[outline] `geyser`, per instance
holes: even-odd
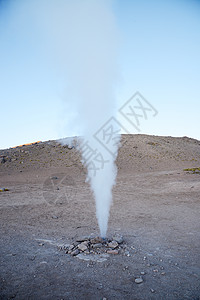
[[[79,2],[79,12],[73,11],[71,20],[70,41],[71,48],[70,55],[71,59],[68,66],[70,66],[69,70],[71,87],[74,89],[69,92],[76,105],[76,110],[78,118],[71,124],[79,125],[80,133],[84,138],[81,149],[82,151],[83,163],[87,166],[88,172],[87,178],[90,183],[96,202],[96,214],[100,230],[101,237],[106,237],[110,206],[112,199],[112,190],[115,180],[117,171],[114,162],[115,162],[119,138],[116,134],[108,130],[104,125],[109,118],[115,115],[116,101],[115,102],[114,88],[117,77],[117,33],[111,7],[107,1],[87,1]],[[94,137],[95,133],[101,130],[103,145]],[[116,142],[109,143],[109,138]],[[70,101],[70,106],[75,110]],[[107,150],[108,143],[110,152]],[[78,24],[74,21],[78,19]],[[73,90],[77,92],[75,96]],[[111,151],[115,155],[110,155]],[[87,142],[87,147],[84,146]]]
[[[76,1],[68,7],[67,18],[68,22],[66,38],[68,42],[68,46],[66,60],[66,64],[68,72],[68,93],[70,90],[70,96],[66,99],[70,112],[78,116],[68,124],[74,128],[78,127],[80,135],[84,137],[81,149],[82,151],[83,163],[87,166],[88,172],[87,178],[90,183],[96,202],[96,214],[100,230],[101,237],[105,237],[107,230],[110,206],[112,199],[112,190],[115,180],[117,171],[114,163],[116,158],[119,138],[115,133],[108,132],[103,142],[106,146],[109,144],[109,149],[114,155],[110,154],[107,149],[94,138],[95,133],[102,128],[102,134],[104,134],[104,125],[116,112],[115,85],[118,79],[117,51],[118,47],[117,31],[110,1],[94,0],[88,0],[84,1]],[[109,138],[116,143],[107,143]],[[87,159],[90,155],[91,159]],[[86,142],[88,147],[85,147]]]
[[[115,164],[119,139],[119,132],[114,132],[112,128],[104,126],[111,117],[115,116],[116,110],[115,88],[118,81],[118,65],[117,61],[118,37],[114,16],[112,10],[111,2],[106,0],[87,0],[83,1],[74,1],[68,5],[62,8],[61,16],[59,10],[59,18],[56,18],[57,21],[56,28],[60,23],[64,28],[63,38],[57,42],[62,45],[63,61],[67,71],[67,94],[65,99],[68,110],[66,117],[68,121],[68,128],[73,129],[79,135],[84,137],[81,148],[83,161],[88,170],[87,179],[90,183],[96,203],[96,214],[100,230],[100,235],[105,238],[107,230],[110,206],[112,199],[112,190],[115,180],[117,172]],[[100,131],[102,135],[102,144],[95,138],[95,134]],[[70,129],[67,134],[71,133]]]
[[[98,142],[94,140],[93,136],[89,137],[88,136],[88,140],[92,146],[92,149],[98,149],[99,157],[99,162],[101,157],[105,161],[100,167],[100,163],[96,164],[96,166],[93,165],[94,162],[92,161],[87,162],[87,157],[86,153],[82,150],[83,162],[87,165],[88,173],[87,178],[90,183],[95,198],[96,204],[96,214],[100,230],[100,234],[102,237],[106,237],[109,215],[110,206],[112,199],[112,189],[115,182],[116,175],[117,173],[117,169],[114,162],[117,155],[111,156],[107,151],[107,150],[100,146]],[[114,137],[118,139],[116,144],[116,140],[113,146],[113,150],[117,150],[118,145],[119,135]]]
[[[21,37],[22,45],[26,40],[31,49],[36,49],[36,62],[38,60],[38,71],[41,67],[41,63],[48,63],[50,72],[54,71],[55,80],[53,86],[49,83],[49,88],[55,95],[55,89],[65,86],[64,98],[66,107],[65,114],[65,136],[79,135],[84,137],[83,145],[86,141],[92,151],[93,156],[90,160],[81,146],[83,162],[87,167],[88,171],[87,179],[90,183],[96,202],[96,214],[102,238],[106,236],[110,205],[112,200],[112,190],[116,176],[116,167],[114,163],[116,159],[119,137],[116,133],[110,132],[110,136],[104,126],[109,119],[115,115],[116,111],[115,90],[119,78],[117,57],[118,53],[118,34],[112,9],[112,2],[108,0],[40,0],[27,1],[26,0],[10,1],[11,11],[11,19],[16,28],[16,33]],[[102,128],[102,144],[96,139],[94,135]]]

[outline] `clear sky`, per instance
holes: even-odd
[[[130,0],[112,0],[112,7],[119,36],[120,44],[118,51],[118,64],[120,72],[120,78],[115,92],[116,96],[116,105],[119,109],[137,90],[158,110],[158,115],[154,118],[150,118],[141,124],[141,133],[157,135],[186,136],[200,139],[200,5],[200,1],[188,0],[144,0],[138,1]],[[40,140],[57,139],[77,133],[66,125],[66,119],[72,112],[63,104],[68,91],[64,68],[57,67],[60,63],[59,59],[52,62],[53,44],[49,41],[48,36],[55,27],[51,27],[48,32],[41,29],[42,23],[38,21],[34,14],[34,9],[21,3],[40,3],[44,1],[29,0],[25,1],[19,0],[0,0],[0,123],[1,134],[0,149]],[[133,133],[139,133],[126,123],[122,124]],[[59,0],[56,0],[57,8],[59,13]],[[35,10],[40,10],[40,6],[35,6]],[[59,30],[54,32],[59,35]]]

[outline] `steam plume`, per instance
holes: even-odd
[[[22,41],[34,44],[37,50],[37,56],[39,52],[44,61],[49,59],[49,63],[56,73],[65,84],[65,100],[68,110],[65,115],[67,126],[66,135],[71,135],[75,133],[84,137],[84,141],[104,159],[105,163],[103,163],[95,173],[91,168],[83,151],[82,153],[83,161],[88,167],[88,174],[87,178],[90,183],[96,202],[96,213],[101,236],[106,236],[110,205],[112,198],[112,188],[115,183],[116,173],[116,167],[114,163],[116,157],[117,147],[117,143],[113,144],[110,149],[115,154],[111,155],[104,146],[95,139],[94,135],[105,123],[110,117],[114,116],[116,107],[114,90],[118,79],[117,53],[118,45],[117,30],[110,0],[35,0],[31,1],[19,0],[17,1],[10,1],[10,5],[13,16],[12,21],[16,25],[17,31],[22,37]],[[38,62],[38,73],[40,67]]]
[[[88,166],[88,178],[95,197],[96,205],[96,213],[101,236],[106,236],[110,205],[112,198],[112,188],[115,182],[116,170],[114,163],[116,156],[113,156],[103,147],[99,143],[93,136],[115,112],[115,108],[114,85],[116,81],[117,68],[116,63],[117,44],[115,23],[111,8],[107,1],[88,1],[78,2],[78,8],[73,7],[70,14],[69,39],[70,49],[68,49],[68,66],[70,66],[70,80],[73,91],[70,93],[78,111],[78,119],[74,122],[80,126],[80,132],[84,139],[92,149],[101,155],[106,162],[95,172],[91,165],[87,160],[87,152],[84,152],[85,146],[82,147],[83,162]],[[111,146],[113,151],[116,154],[117,147],[117,143]]]

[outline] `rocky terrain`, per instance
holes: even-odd
[[[199,253],[200,241],[199,203],[200,199],[200,141],[185,137],[180,138],[140,135],[123,135],[116,163],[118,170],[117,180],[113,192],[113,202],[111,207],[107,239],[101,240],[95,214],[95,204],[92,193],[86,180],[86,169],[82,166],[80,154],[77,147],[64,146],[58,141],[39,142],[35,144],[0,150],[0,256],[0,299],[141,299],[200,299],[200,257]]]

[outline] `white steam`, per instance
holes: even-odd
[[[79,125],[79,132],[84,137],[84,141],[88,143],[89,147],[101,155],[106,162],[101,165],[94,166],[87,160],[88,156],[88,152],[83,143],[82,151],[83,159],[88,168],[88,179],[95,197],[96,205],[96,213],[101,236],[106,236],[110,205],[112,198],[112,188],[115,183],[116,173],[116,168],[114,164],[116,156],[113,156],[103,147],[99,143],[93,136],[105,123],[111,117],[115,114],[115,106],[114,85],[116,84],[117,74],[117,33],[111,7],[108,1],[101,1],[88,0],[86,1],[77,1],[70,8],[67,15],[67,28],[66,33],[68,44],[68,49],[66,49],[66,54],[69,80],[71,85],[70,96],[73,97],[66,100],[70,102],[71,109],[78,112],[76,120],[72,121]],[[117,144],[112,144],[110,150],[116,154]],[[94,171],[95,166],[99,169]]]
[[[96,205],[96,213],[101,236],[106,236],[110,205],[112,200],[112,188],[115,183],[116,173],[116,167],[114,163],[118,147],[117,143],[109,144],[109,151],[95,139],[93,135],[115,114],[116,105],[114,92],[118,78],[117,54],[118,45],[117,30],[110,0],[38,0],[26,1],[19,0],[9,2],[15,6],[15,11],[18,16],[18,20],[29,40],[34,31],[34,41],[40,43],[41,52],[46,58],[66,85],[64,98],[67,105],[66,121],[67,125],[66,135],[71,135],[72,132],[84,137],[84,141],[92,148],[99,157],[103,157],[105,163],[99,163],[98,169],[94,172],[83,151],[83,160],[88,168],[88,179],[95,197]],[[105,138],[104,142],[108,147],[108,142]],[[35,26],[27,26],[32,22]],[[25,32],[28,27],[29,32]],[[111,156],[110,152],[115,153]]]

